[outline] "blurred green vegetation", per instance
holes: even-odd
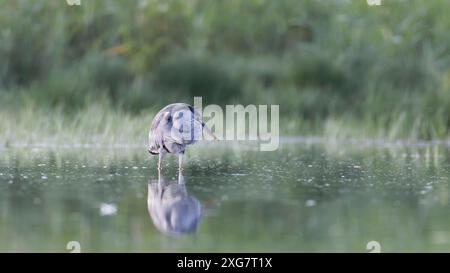
[[[82,0],[82,6],[68,6],[65,1],[0,0],[0,131],[1,141],[11,141],[31,131],[42,137],[43,129],[34,121],[52,121],[45,127],[50,137],[67,130],[84,137],[82,120],[88,122],[93,134],[102,135],[126,132],[128,125],[145,127],[154,112],[164,105],[176,101],[193,102],[193,96],[203,96],[205,104],[280,104],[280,130],[284,134],[323,135],[331,137],[436,139],[449,137],[450,130],[450,19],[447,15],[450,5],[448,0],[383,0],[381,6],[369,6],[363,0],[276,0],[224,0],[210,1],[194,0],[184,1],[168,0],[94,1]],[[104,121],[114,121],[116,130],[105,131]],[[106,118],[96,118],[99,124],[90,124],[93,111]]]

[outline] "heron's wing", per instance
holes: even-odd
[[[176,103],[164,107],[155,117],[152,123],[149,135],[150,150],[154,149],[157,154],[162,146],[171,151],[171,148],[183,148],[178,145],[186,145],[194,143],[197,140],[201,139],[203,124],[200,112],[190,105],[182,103]]]
[[[164,143],[164,136],[167,132],[168,120],[169,122],[170,116],[170,111],[162,111],[165,109],[163,109],[156,115],[152,122],[151,127],[149,133],[149,141],[150,149],[149,147],[150,152],[157,154]]]
[[[182,109],[175,111],[172,115],[172,121],[171,136],[176,143],[183,144],[189,144],[193,143],[201,138],[202,134],[202,123],[200,119],[189,109]]]

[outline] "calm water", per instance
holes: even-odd
[[[161,177],[156,172],[156,158],[150,158],[144,149],[0,149],[0,251],[67,252],[66,246],[69,241],[79,241],[82,252],[134,252],[215,251],[332,252],[341,251],[366,252],[367,243],[374,240],[380,243],[382,252],[411,251],[450,251],[450,211],[449,198],[450,166],[449,149],[443,146],[404,147],[345,145],[311,145],[292,143],[283,145],[278,152],[258,152],[245,146],[221,147],[200,145],[188,151],[184,177],[178,177],[175,158],[171,158]]]

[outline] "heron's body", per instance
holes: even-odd
[[[182,169],[183,163],[183,158],[186,146],[193,144],[198,140],[202,138],[203,129],[206,129],[207,132],[212,135],[210,131],[203,122],[201,114],[193,107],[184,103],[175,103],[166,106],[158,112],[154,119],[153,119],[149,133],[149,152],[154,155],[159,155],[159,160],[158,167],[160,170],[163,157],[166,153],[177,154],[179,155],[179,168]]]

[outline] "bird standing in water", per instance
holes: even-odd
[[[175,103],[166,106],[158,112],[152,122],[149,134],[149,153],[153,155],[159,155],[158,170],[161,170],[162,166],[162,162],[165,154],[170,153],[179,155],[179,169],[183,171],[183,160],[186,146],[193,144],[198,140],[201,139],[204,131],[214,139],[217,140],[217,138],[205,124],[202,119],[201,113],[192,106],[184,103]]]

